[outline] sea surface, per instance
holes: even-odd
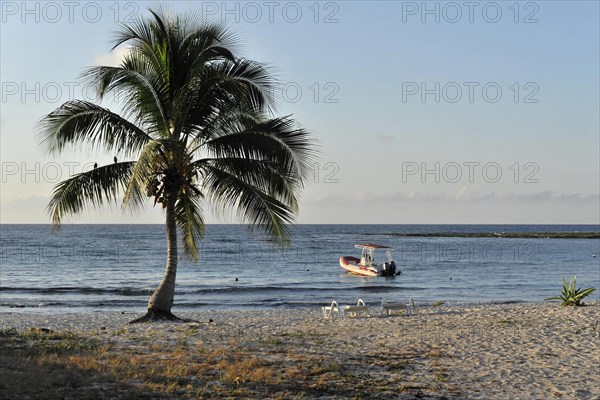
[[[396,234],[450,232],[464,233],[485,232],[587,232],[600,230],[598,225],[301,225],[293,227],[292,245],[283,251],[264,239],[260,232],[241,225],[209,225],[200,247],[200,260],[197,264],[180,256],[173,312],[190,310],[316,307],[328,304],[333,300],[346,304],[354,303],[361,297],[367,304],[378,305],[384,298],[390,301],[405,301],[412,297],[421,305],[441,300],[452,304],[475,303],[538,302],[560,293],[563,276],[577,275],[579,286],[598,288],[589,299],[598,300],[600,295],[600,239],[534,239],[435,237],[402,238]],[[107,311],[144,312],[149,297],[162,278],[166,257],[165,229],[163,225],[64,225],[59,233],[51,233],[50,225],[0,225],[0,312],[57,313]],[[402,275],[391,278],[378,277],[368,278],[348,275],[341,268],[338,260],[341,255],[360,255],[360,250],[353,248],[356,243],[375,243],[393,247],[396,263]],[[383,261],[384,253],[376,261]]]

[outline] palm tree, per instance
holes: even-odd
[[[83,81],[95,89],[101,100],[110,94],[123,101],[120,113],[88,101],[78,100],[68,101],[42,119],[39,126],[40,140],[50,154],[57,154],[74,145],[84,145],[93,150],[103,150],[115,155],[115,162],[70,177],[55,186],[48,207],[54,228],[59,228],[64,216],[80,213],[87,206],[97,207],[121,200],[124,209],[140,209],[151,198],[164,209],[166,223],[167,255],[165,275],[149,301],[147,314],[138,320],[177,319],[171,312],[174,296],[178,254],[177,239],[180,234],[185,255],[197,262],[199,257],[197,242],[204,234],[203,206],[211,204],[221,211],[235,208],[241,221],[260,227],[281,244],[289,243],[289,226],[298,211],[298,197],[309,170],[309,163],[316,153],[309,133],[299,128],[290,117],[276,117],[272,115],[274,105],[273,86],[275,82],[267,68],[256,62],[234,56],[232,48],[235,37],[229,29],[213,24],[202,23],[199,15],[173,16],[162,7],[149,16],[134,23],[120,25],[115,34],[112,50],[123,44],[130,47],[119,67],[99,66],[87,68],[82,75]]]

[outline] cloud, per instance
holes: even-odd
[[[394,139],[394,135],[380,134],[376,136],[376,139],[380,142],[386,144],[391,143]]]
[[[98,66],[119,66],[124,59],[127,54],[131,49],[128,47],[121,47],[114,50],[108,54],[98,56],[94,58],[93,65]]]
[[[579,193],[558,193],[550,191],[544,191],[542,192],[538,192],[526,194],[514,194],[509,200],[514,200],[534,202],[553,202],[576,203],[582,203],[593,202],[598,203],[600,200],[600,194],[589,194],[587,195]]]
[[[466,190],[466,187],[462,187],[455,195],[455,199],[458,200],[460,200],[463,196]]]

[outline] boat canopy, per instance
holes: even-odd
[[[359,244],[355,245],[355,248],[364,249],[391,249],[391,247],[382,245],[372,244]]]

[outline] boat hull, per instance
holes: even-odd
[[[342,268],[348,272],[352,274],[364,276],[377,276],[379,275],[376,269],[372,267],[365,267],[360,265],[360,259],[350,256],[342,256],[339,261]]]

